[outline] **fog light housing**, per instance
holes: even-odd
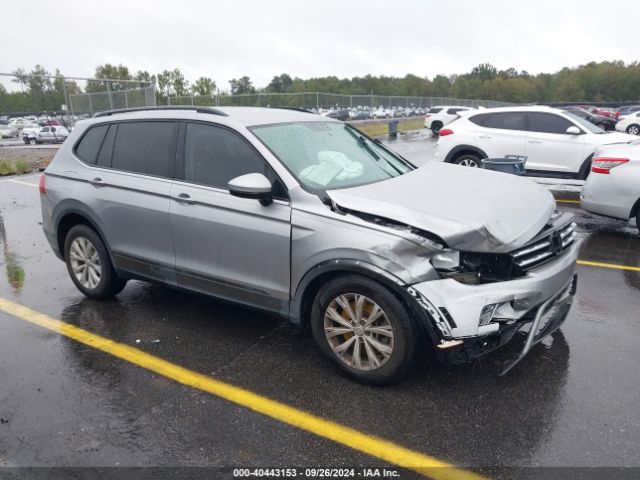
[[[498,308],[503,303],[497,303],[493,304],[489,304],[484,306],[481,311],[479,319],[479,326],[485,326],[489,324],[493,318],[493,316]]]

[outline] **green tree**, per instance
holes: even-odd
[[[210,96],[216,89],[216,83],[211,78],[207,77],[199,77],[192,85],[192,91],[195,95]]]
[[[124,90],[131,87],[128,81],[133,79],[132,78],[127,67],[121,64],[116,66],[109,63],[96,67],[94,78],[96,79],[87,81],[86,92],[104,92],[108,90],[115,91]],[[109,82],[102,80],[104,79],[114,80]]]
[[[292,78],[288,74],[284,73],[274,77],[266,88],[266,92],[281,93],[286,93],[290,92],[293,84]]]
[[[256,93],[256,90],[248,76],[244,76],[238,79],[233,79],[229,81],[231,89],[231,94],[249,94]]]

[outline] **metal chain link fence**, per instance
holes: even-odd
[[[156,106],[155,86],[149,82],[118,79],[101,79],[78,77],[67,77],[60,75],[41,75],[6,73],[0,73],[0,126],[4,125],[12,118],[23,118],[21,124],[55,119],[70,127],[79,119],[87,117],[99,111],[121,108]]]
[[[292,107],[321,110],[325,109],[410,109],[414,111],[442,104],[492,107],[510,105],[505,102],[486,100],[438,97],[360,95],[350,95],[314,92],[288,93],[262,93],[235,95],[220,93],[210,95],[160,96],[152,83],[125,79],[103,79],[76,77],[67,77],[60,75],[34,75],[15,72],[11,73],[0,73],[0,126],[6,124],[10,118],[23,117],[27,122],[55,118],[71,126],[79,119],[87,117],[104,110],[162,105],[231,106]]]
[[[512,105],[510,103],[490,100],[472,99],[461,99],[449,97],[388,96],[372,95],[352,95],[311,92],[303,92],[299,93],[262,93],[233,95],[217,94],[210,96],[175,96],[162,99],[159,103],[166,105],[224,106],[290,107],[323,109],[332,108],[400,108],[425,108],[437,105],[450,105],[495,107]]]

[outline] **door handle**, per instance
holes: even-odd
[[[479,138],[484,139],[491,139],[492,137],[493,136],[485,135],[479,135]]]
[[[186,193],[181,193],[178,195],[173,197],[176,202],[189,205],[195,203],[195,200],[191,199],[190,195]]]
[[[543,143],[542,141],[538,140],[528,140],[528,143],[537,144]]]
[[[89,181],[90,184],[96,187],[101,187],[105,186],[105,184],[102,180],[101,178],[97,177]]]

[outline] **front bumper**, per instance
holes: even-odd
[[[565,319],[571,305],[577,280],[575,273],[579,244],[576,240],[569,248],[553,261],[532,270],[524,277],[508,281],[476,285],[464,285],[452,279],[435,280],[413,285],[409,291],[418,301],[434,323],[433,330],[439,337],[435,345],[439,357],[445,364],[458,364],[467,362],[484,355],[508,343],[523,326],[537,323],[537,330],[523,355],[536,343],[559,327]],[[480,327],[480,315],[483,308],[490,304],[500,304],[493,315],[497,320]],[[544,323],[544,333],[539,327]]]

